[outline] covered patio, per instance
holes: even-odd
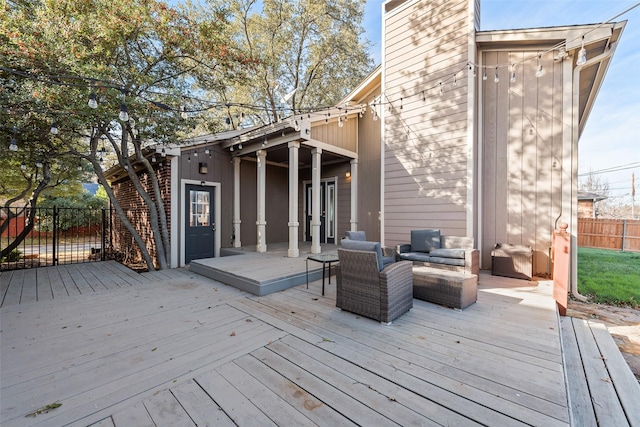
[[[558,318],[550,282],[527,282],[481,274],[478,301],[462,312],[414,299],[414,309],[387,326],[335,308],[335,284],[328,285],[322,297],[320,280],[259,298],[183,269],[135,274],[112,262],[66,267],[39,268],[27,283],[24,275],[1,273],[3,295],[29,293],[27,284],[36,284],[36,298],[6,300],[1,309],[1,422],[3,426],[42,425],[110,426],[183,425],[592,425],[636,425],[640,419],[637,401],[638,385],[631,383],[619,364],[622,357],[604,344],[612,340],[606,331],[588,322]],[[87,291],[70,295],[66,290],[81,287]],[[62,405],[47,411],[39,410],[55,403]],[[85,285],[94,283],[90,292]]]

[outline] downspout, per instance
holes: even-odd
[[[581,65],[577,65],[573,72],[573,105],[575,113],[574,116],[574,124],[571,128],[573,145],[577,149],[571,154],[577,158],[577,151],[579,135],[579,101],[580,73],[582,69],[593,65],[611,57],[615,49],[616,43],[612,43],[607,46],[607,50],[601,54],[589,60],[585,63]],[[578,292],[577,273],[577,235],[575,235],[575,241],[572,235],[571,256],[570,283],[570,293],[573,297],[582,302],[588,302],[587,298]],[[571,215],[571,224],[572,234],[577,232],[577,211],[572,208]],[[573,199],[577,199],[577,195],[573,193],[573,180],[577,173],[572,170],[571,177],[572,175],[572,207],[574,202]],[[556,220],[556,229],[560,215]],[[574,134],[578,128],[578,135]],[[560,214],[562,216],[562,207]]]

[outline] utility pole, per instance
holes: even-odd
[[[631,183],[631,219],[635,219],[635,211],[634,213],[635,205],[635,176],[634,172],[632,172]]]

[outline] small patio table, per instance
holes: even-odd
[[[307,290],[308,288],[308,262],[309,260],[322,263],[323,272],[322,279],[322,294],[324,297],[325,281],[325,268],[328,264],[329,274],[329,283],[330,285],[331,269],[331,263],[338,262],[339,259],[337,254],[317,254],[315,255],[310,255],[305,259],[306,267],[306,274]]]

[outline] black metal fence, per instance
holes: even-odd
[[[55,208],[0,208],[0,250],[4,252],[0,264],[0,270],[17,269],[64,264],[89,262],[105,260],[111,248],[111,232],[112,216],[109,209],[72,208]]]

